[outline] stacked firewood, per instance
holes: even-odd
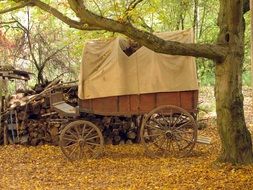
[[[15,121],[16,125],[14,128],[14,134],[10,128],[8,138],[9,143],[16,143],[32,145],[53,144],[57,145],[59,140],[58,136],[61,124],[59,122],[51,124],[51,120],[56,119],[60,119],[60,117],[54,110],[50,108],[50,102],[49,97],[43,97],[38,100],[32,102],[27,105],[23,106],[19,106],[16,110],[15,114],[9,115],[9,117],[13,116],[17,117]]]
[[[10,111],[5,116],[5,125],[7,125],[7,137],[8,143],[17,143],[35,146],[37,145],[48,144],[59,145],[59,135],[62,129],[70,122],[75,119],[68,118],[56,112],[50,105],[50,92],[62,91],[64,101],[74,107],[78,106],[77,87],[76,85],[52,85],[51,87],[43,86],[36,86],[33,90],[27,91],[20,91],[11,97],[8,103],[8,108]],[[100,128],[107,144],[130,144],[138,141],[138,136],[137,123],[138,119],[134,118],[118,117],[115,116],[109,117],[98,116],[93,114],[88,114],[80,119],[84,119],[94,123]],[[4,137],[2,128],[0,128],[0,143],[3,143],[3,139]]]
[[[102,130],[106,145],[107,144],[115,144],[113,145],[122,144],[130,144],[138,142],[138,127],[137,118],[133,118],[119,117],[115,116],[113,117],[104,117],[101,122],[102,126],[99,126]]]
[[[56,112],[52,108],[50,104],[50,93],[57,91],[62,91],[64,100],[65,101],[73,106],[77,106],[78,99],[77,96],[77,85],[64,85],[58,82],[48,87],[47,85],[39,86],[37,84],[33,90],[25,91],[19,90],[17,94],[11,96],[7,104],[7,110],[4,114],[3,125],[7,126],[7,134],[5,135],[9,143],[15,143],[31,145],[52,144],[58,145],[59,140],[59,133],[63,124],[66,124],[67,118],[64,118]],[[0,143],[4,143],[3,142],[4,135],[0,135]],[[1,134],[4,134],[1,130]]]

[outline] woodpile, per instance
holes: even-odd
[[[77,106],[77,85],[64,85],[58,82],[51,86],[43,85],[40,86],[36,85],[34,89],[29,91],[23,91],[19,90],[17,94],[11,96],[7,104],[7,109],[5,113],[3,113],[4,117],[1,121],[5,121],[4,125],[7,126],[7,135],[8,143],[12,144],[15,143],[30,145],[52,144],[57,145],[59,140],[59,133],[61,129],[62,125],[66,123],[67,118],[64,118],[52,109],[50,103],[50,93],[54,91],[59,90],[63,92],[63,96],[65,101],[73,106]],[[4,139],[3,131],[0,131],[2,135],[0,137],[0,142],[3,143],[3,137]],[[76,96],[73,99],[73,94]]]
[[[128,144],[137,143],[138,141],[138,132],[137,128],[138,124],[136,123],[138,119],[134,117],[130,118],[122,117],[118,117],[114,116],[116,117],[104,117],[102,120],[100,128],[102,129],[103,135],[105,139],[105,143],[108,144],[115,144],[113,145],[122,144]]]
[[[70,122],[76,120],[73,118],[69,118],[62,115],[55,111],[50,104],[50,93],[57,91],[63,91],[63,100],[70,105],[74,107],[78,106],[77,85],[62,85],[59,81],[52,85],[36,86],[33,90],[27,91],[18,90],[17,94],[11,96],[7,105],[7,111],[3,114],[4,116],[2,121],[5,121],[4,125],[7,126],[6,136],[8,143],[12,144],[15,143],[36,146],[36,145],[49,144],[58,145],[59,141],[59,135],[62,129]],[[138,119],[134,117],[129,118],[123,117],[115,117],[117,116],[109,117],[99,116],[91,114],[87,114],[81,118],[89,121],[99,126],[103,134],[107,144],[126,144],[136,143],[138,139],[137,123],[140,123]],[[0,128],[0,143],[3,144],[4,140],[4,128]]]

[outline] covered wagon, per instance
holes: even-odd
[[[79,107],[72,112],[75,117],[74,121],[68,124],[62,131],[60,137],[60,143],[63,153],[71,160],[98,156],[103,151],[104,141],[102,131],[105,125],[116,126],[114,117],[119,117],[124,118],[122,125],[133,120],[138,129],[140,141],[144,146],[148,153],[162,154],[185,155],[189,153],[193,148],[197,138],[197,128],[195,120],[197,111],[198,95],[198,84],[196,72],[195,60],[193,57],[168,55],[156,53],[143,46],[130,54],[131,47],[131,41],[121,37],[116,37],[105,40],[94,40],[86,43],[81,64],[78,90],[79,102]],[[157,33],[156,35],[166,40],[177,41],[187,43],[193,43],[193,34],[192,30],[186,30],[184,31]]]

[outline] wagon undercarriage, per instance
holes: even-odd
[[[153,156],[173,156],[180,157],[188,155],[195,145],[197,138],[197,125],[192,115],[185,110],[177,106],[171,105],[163,105],[155,108],[148,113],[137,116],[136,115],[120,116],[121,120],[120,120],[115,116],[105,116],[86,113],[81,113],[78,120],[76,119],[65,126],[60,135],[60,146],[63,153],[70,161],[86,158],[86,159],[95,158],[102,154],[103,152],[105,142],[103,133],[107,130],[104,129],[107,127],[117,128],[124,125],[137,125],[138,133],[136,138],[136,142],[140,142],[144,147],[148,155]],[[67,110],[62,109],[61,113],[62,113]],[[59,109],[58,105],[57,109]]]

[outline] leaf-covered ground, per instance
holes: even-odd
[[[198,133],[212,138],[212,145],[197,145],[190,157],[178,159],[174,158],[158,158],[152,159],[146,156],[141,145],[131,145],[107,146],[102,157],[96,160],[80,161],[72,164],[65,159],[61,152],[59,147],[49,146],[27,147],[11,145],[4,147],[0,146],[0,190],[6,190],[11,189],[24,190],[45,189],[74,190],[99,189],[103,190],[110,189],[134,189],[139,190],[152,189],[177,189],[181,190],[210,189],[238,189],[242,190],[247,189],[253,189],[253,165],[245,166],[232,166],[228,164],[219,164],[215,162],[220,150],[220,146],[215,123],[209,120],[209,126]],[[203,107],[209,111],[207,118],[213,117],[214,105],[213,90],[210,88],[201,89],[200,100],[203,101]],[[252,121],[251,89],[244,89],[245,97],[245,112],[247,124],[253,132]]]
[[[145,156],[143,149],[141,145],[130,145],[110,146],[106,147],[104,155],[100,158],[95,160],[81,161],[72,164],[65,159],[60,151],[59,147],[50,146],[28,147],[11,145],[0,148],[0,189],[17,189],[19,190],[26,189],[102,189],[170,189],[253,189],[253,166],[232,166],[228,164],[221,165],[215,163],[219,150],[219,143],[216,132],[216,128],[212,127],[208,128],[199,132],[212,137],[213,143],[210,145],[197,145],[193,153],[190,157],[178,159],[174,158],[158,158],[152,159]]]

